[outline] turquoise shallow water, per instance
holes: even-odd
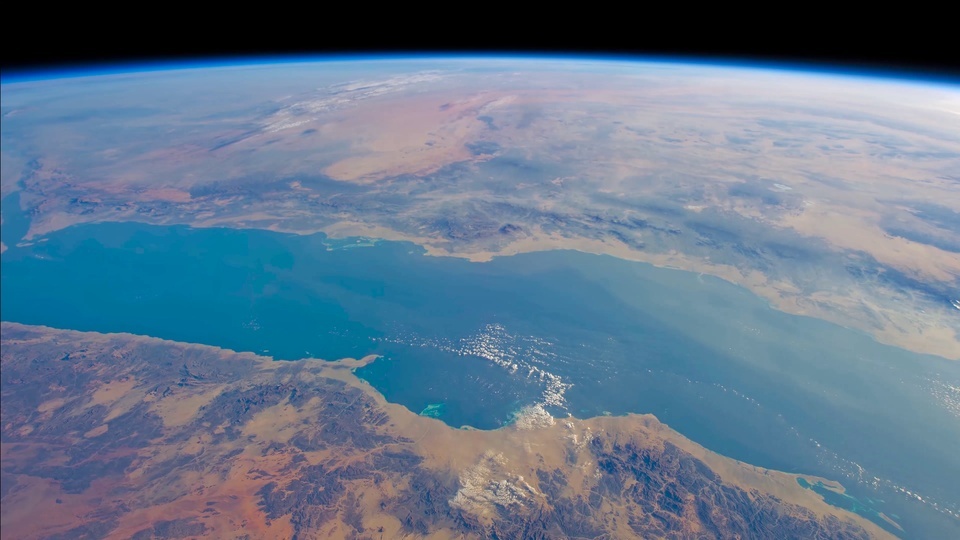
[[[32,245],[11,249],[2,256],[0,303],[3,320],[82,330],[122,331],[264,353],[285,360],[381,354],[382,358],[357,372],[388,398],[418,412],[428,410],[450,425],[492,428],[505,424],[520,407],[539,404],[556,415],[594,416],[605,413],[649,412],[711,450],[760,466],[841,480],[869,518],[879,512],[898,515],[908,537],[935,537],[960,534],[960,457],[960,426],[954,394],[943,388],[960,388],[960,365],[880,345],[864,334],[820,321],[780,313],[746,290],[712,277],[571,251],[555,251],[498,258],[488,263],[424,256],[422,249],[407,243],[328,239],[324,235],[298,236],[262,231],[160,227],[126,223],[77,226],[55,233]]]

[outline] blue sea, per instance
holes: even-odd
[[[75,226],[16,247],[20,232],[5,234],[0,276],[2,320],[80,330],[133,333],[260,353],[282,360],[382,356],[356,373],[393,401],[438,417],[450,425],[490,429],[505,425],[523,406],[540,405],[556,416],[649,413],[709,449],[755,465],[839,480],[850,496],[834,498],[900,535],[913,538],[960,538],[960,364],[879,344],[866,334],[815,319],[781,313],[749,291],[714,277],[572,251],[554,251],[499,257],[487,263],[428,256],[414,244],[357,238],[334,240],[321,234],[301,236],[265,231],[112,223]],[[894,531],[877,513],[893,515],[906,532]]]

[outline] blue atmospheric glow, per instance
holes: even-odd
[[[960,75],[946,74],[927,70],[902,67],[880,68],[854,67],[826,62],[822,63],[787,59],[775,61],[752,58],[643,54],[609,53],[602,54],[580,53],[491,53],[473,52],[465,53],[407,52],[403,53],[356,53],[281,55],[256,55],[236,57],[199,57],[188,60],[181,59],[98,63],[58,67],[10,69],[0,75],[0,83],[5,84],[88,77],[130,75],[174,71],[266,67],[286,65],[349,62],[434,61],[480,61],[487,60],[552,62],[575,61],[595,63],[680,65],[690,67],[702,67],[783,71],[804,74],[829,76],[892,80],[903,83],[942,85],[954,88],[960,85]]]

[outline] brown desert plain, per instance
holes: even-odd
[[[798,485],[797,476],[755,467],[712,453],[647,415],[558,420],[532,409],[513,425],[494,431],[457,429],[390,403],[352,374],[352,369],[375,359],[281,362],[255,355],[131,335],[86,333],[2,323],[3,471],[3,538],[549,538],[755,538],[886,538],[892,536],[861,517],[826,504],[817,494]]]

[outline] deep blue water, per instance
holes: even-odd
[[[13,247],[25,236],[29,229],[30,223],[29,217],[26,214],[20,207],[20,192],[15,192],[0,200],[0,211],[2,211],[3,221],[2,226],[0,226],[0,240],[8,247]]]
[[[779,313],[749,291],[708,276],[571,251],[555,251],[504,257],[486,263],[427,256],[413,244],[393,242],[333,241],[322,235],[299,236],[263,231],[164,227],[124,223],[75,226],[3,254],[0,275],[2,320],[92,331],[121,331],[268,354],[280,359],[357,357],[376,352],[384,357],[357,372],[390,399],[419,413],[432,403],[448,425],[493,428],[505,424],[519,408],[540,403],[554,414],[584,417],[607,413],[648,412],[712,450],[757,465],[840,480],[862,505],[864,515],[897,514],[909,537],[960,536],[960,418],[958,414],[960,364],[879,344],[866,335],[818,320]]]

